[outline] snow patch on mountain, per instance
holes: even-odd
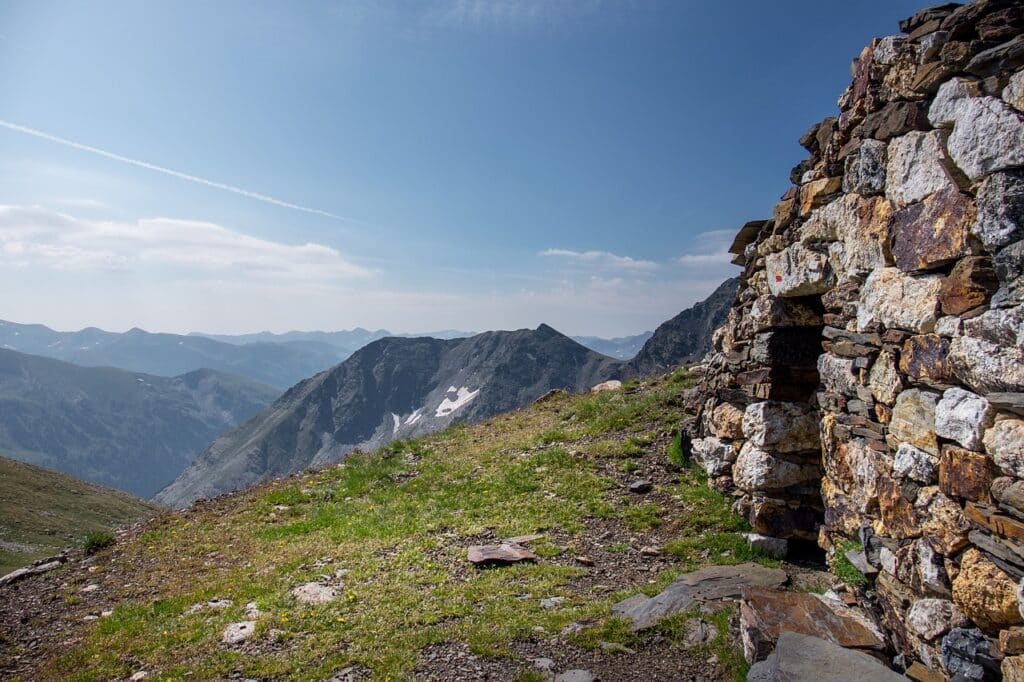
[[[393,429],[392,433],[396,435],[401,425],[401,417],[395,413],[391,413],[393,420]]]
[[[438,407],[435,413],[435,417],[442,417],[447,416],[469,403],[480,393],[480,389],[471,392],[467,387],[459,387],[451,386],[448,391],[444,399]],[[451,395],[454,393],[455,395],[454,400]]]

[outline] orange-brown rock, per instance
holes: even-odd
[[[931,384],[945,384],[951,380],[951,371],[947,363],[947,357],[949,349],[949,341],[935,334],[925,334],[910,337],[904,343],[900,359],[900,370],[908,376],[913,382]]]
[[[921,489],[915,502],[915,508],[921,521],[920,532],[937,552],[946,556],[952,556],[967,545],[970,525],[961,507],[935,487],[927,487]]]
[[[940,290],[938,298],[943,312],[948,315],[957,315],[986,303],[999,286],[998,278],[989,258],[981,256],[969,256],[958,262],[944,281]]]
[[[727,438],[738,439],[743,437],[742,422],[744,413],[742,409],[729,403],[722,403],[712,411],[710,419],[710,429],[715,436],[722,438]]]
[[[813,209],[823,205],[832,197],[842,189],[842,176],[835,176],[812,181],[803,186],[800,190],[800,215],[807,217]]]
[[[900,483],[891,478],[886,478],[879,481],[878,488],[879,493],[878,498],[881,523],[881,530],[885,535],[897,539],[903,539],[921,536],[920,521],[912,500],[907,498]]]
[[[994,468],[989,457],[982,453],[975,452],[952,446],[945,446],[939,459],[939,486],[943,493],[950,496],[973,501],[984,500],[988,498],[991,484],[994,477]]]
[[[999,536],[1020,542],[1024,542],[1024,523],[1005,515],[999,514],[989,508],[972,503],[968,503],[965,507],[964,512],[967,519],[971,522],[990,531]]]
[[[993,634],[1001,628],[1019,624],[1022,620],[1017,601],[1017,584],[1011,577],[999,568],[976,549],[970,548],[961,557],[959,573],[953,583],[953,600],[956,605],[983,630]]]
[[[952,186],[926,197],[923,201],[911,204],[893,213],[890,219],[889,228],[892,241],[892,253],[897,266],[904,272],[928,270],[945,265],[966,254],[969,230],[974,222],[976,211],[972,199]]]
[[[1024,627],[1013,627],[999,632],[999,646],[1001,653],[1005,656],[1011,656],[1024,654]]]

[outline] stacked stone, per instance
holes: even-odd
[[[1024,4],[1010,0],[980,0],[926,9],[901,23],[902,35],[875,40],[854,60],[852,84],[839,100],[840,116],[823,120],[800,140],[811,156],[793,170],[793,186],[774,209],[773,219],[744,226],[731,250],[744,270],[737,302],[715,338],[715,352],[701,386],[702,400],[692,453],[720,489],[734,489],[738,506],[758,533],[785,538],[815,538],[834,561],[845,555],[873,579],[859,596],[876,613],[900,661],[947,677],[1024,679],[1024,604],[1017,597],[1024,567]]]

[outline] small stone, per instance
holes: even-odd
[[[984,630],[993,631],[1022,622],[1017,595],[1017,583],[976,549],[970,548],[961,557],[959,573],[953,582],[953,600],[963,613]]]
[[[919,526],[920,533],[932,546],[935,551],[946,556],[951,556],[967,545],[971,526],[964,513],[962,507],[940,491],[937,487],[927,487],[921,489],[914,504],[914,508],[920,521]]]
[[[738,439],[743,438],[742,423],[744,412],[741,408],[729,403],[721,403],[715,407],[710,416],[709,427],[712,435],[722,438]]]
[[[813,209],[823,205],[833,196],[842,190],[843,177],[828,177],[808,182],[800,190],[800,215],[805,216],[809,215]]]
[[[937,457],[908,443],[901,443],[898,448],[893,462],[893,474],[899,478],[909,478],[924,485],[931,485],[937,481],[939,461]]]
[[[888,431],[901,442],[910,444],[935,456],[940,454],[935,429],[935,411],[939,398],[937,394],[916,389],[911,389],[902,392],[897,399]]]
[[[947,338],[951,338],[959,335],[962,322],[961,318],[953,315],[948,315],[940,318],[936,323],[935,333],[940,336]]]
[[[955,387],[945,390],[935,409],[935,431],[938,436],[955,441],[968,450],[981,450],[985,430],[994,424],[995,411],[987,400],[973,393]]]
[[[648,545],[640,548],[640,553],[642,556],[651,557],[658,556],[662,553],[660,547],[653,545]]]
[[[972,228],[972,232],[991,253],[1024,238],[1024,171],[1010,171],[991,174],[979,184],[976,197],[977,213],[976,221]]]
[[[883,350],[877,357],[869,372],[868,385],[876,401],[892,406],[903,389],[902,379],[896,367],[896,357],[887,350]]]
[[[843,190],[847,193],[854,193],[866,196],[881,194],[885,188],[887,143],[878,140],[866,139],[860,145],[857,150],[846,158],[843,182]]]
[[[709,437],[700,439],[694,439],[692,443],[692,456],[696,463],[711,477],[715,477],[728,473],[737,456],[737,451],[733,444],[716,437]]]
[[[1012,627],[1000,631],[999,636],[999,646],[1001,653],[1008,656],[1024,654],[1024,627]]]
[[[799,244],[795,244],[779,252],[770,254],[765,257],[765,266],[768,277],[768,286],[772,295],[782,297],[804,296],[823,293],[831,287],[832,275],[827,254],[811,250]]]
[[[132,682],[136,682],[140,680],[146,679],[148,676],[148,672],[143,670],[141,671],[137,671],[128,679]]]
[[[636,480],[628,483],[628,490],[635,494],[645,494],[651,491],[653,487],[652,481],[647,480]]]
[[[910,337],[904,343],[900,357],[900,370],[914,383],[922,383],[928,385],[948,385],[952,377],[947,361],[949,345],[949,341],[936,334],[924,334]]]
[[[820,468],[815,464],[799,464],[778,458],[754,445],[751,441],[746,441],[742,447],[733,468],[733,477],[735,485],[742,490],[753,491],[776,490],[803,483],[814,481],[820,478]]]
[[[962,334],[951,341],[948,359],[951,369],[960,380],[974,391],[982,395],[993,392],[1024,392],[1024,305],[1006,309],[991,309],[980,315],[964,322]]]
[[[224,630],[222,634],[221,641],[226,644],[231,645],[236,645],[244,642],[251,638],[255,633],[256,621],[243,621],[228,625]]]
[[[536,561],[538,557],[531,551],[523,547],[506,543],[492,545],[479,545],[468,547],[468,560],[475,565],[480,566],[503,565],[527,561]]]
[[[939,294],[939,301],[943,312],[948,315],[958,315],[986,303],[999,286],[999,281],[990,259],[986,257],[970,256],[958,261],[944,281]]]
[[[746,408],[742,421],[742,430],[749,443],[759,448],[769,448],[777,452],[790,452],[816,450],[820,447],[818,416],[804,405],[775,401],[765,401],[750,405]]]
[[[100,586],[94,583],[85,586],[80,589],[80,593],[91,593],[99,590]]]
[[[913,603],[907,614],[907,624],[912,631],[927,641],[931,641],[943,635],[954,627],[961,627],[968,624],[966,619],[953,602],[943,599],[926,598],[918,600]]]
[[[314,582],[310,582],[292,589],[290,594],[299,602],[305,604],[316,605],[328,603],[338,598],[338,592],[336,588],[318,583]]]
[[[543,657],[531,659],[531,665],[535,668],[544,671],[549,671],[554,669],[555,663],[552,659]]]
[[[997,466],[1008,475],[1024,478],[1024,420],[1018,419],[1000,419],[990,428],[986,431],[983,440],[986,452],[990,455]]]
[[[789,546],[788,540],[782,538],[778,538],[766,536],[755,533],[746,533],[745,537],[750,548],[767,556],[780,559],[787,557]]]
[[[689,620],[686,624],[683,636],[683,643],[686,648],[692,648],[706,645],[717,637],[718,631],[716,627],[699,618],[695,618]]]
[[[578,563],[582,565],[590,567],[595,565],[595,562],[590,557],[583,555],[574,556],[574,560]]]
[[[1002,92],[1002,99],[1019,111],[1024,112],[1024,69],[1014,74],[1010,79],[1007,85]]]
[[[1003,682],[1024,682],[1024,656],[1008,656],[1003,659],[1000,665],[1000,669]]]
[[[564,672],[556,676],[554,682],[598,682],[599,678],[589,671],[581,669],[572,669]]]
[[[949,496],[974,501],[987,499],[993,478],[993,468],[988,457],[984,454],[949,446],[944,446],[939,467],[939,484],[942,491]]]
[[[254,619],[259,618],[262,614],[255,601],[250,601],[245,605],[244,612],[247,618]]]
[[[604,382],[597,384],[591,388],[591,393],[598,393],[608,391],[614,391],[622,389],[622,382],[618,380],[609,380]]]
[[[598,644],[600,648],[603,652],[615,654],[635,654],[636,651],[619,643],[603,641]]]
[[[962,676],[956,679],[981,682],[999,674],[999,663],[992,654],[989,641],[981,631],[976,628],[954,628],[942,639],[941,650],[941,662],[946,671],[953,677]]]
[[[541,600],[540,603],[541,607],[545,609],[553,609],[558,608],[561,604],[565,602],[565,598],[555,596],[557,597],[552,597]]]

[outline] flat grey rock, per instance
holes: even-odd
[[[869,655],[847,649],[818,638],[786,631],[779,638],[776,648],[768,658],[752,666],[747,677],[747,682],[848,682],[852,680],[871,680],[875,682],[906,682],[907,678],[891,670]]]
[[[654,597],[636,595],[616,604],[612,609],[615,615],[632,621],[632,630],[639,631],[652,627],[664,618],[691,610],[694,606],[729,599],[738,599],[747,586],[781,587],[789,580],[784,570],[768,568],[751,563],[730,566],[711,566],[682,576],[662,592]]]

